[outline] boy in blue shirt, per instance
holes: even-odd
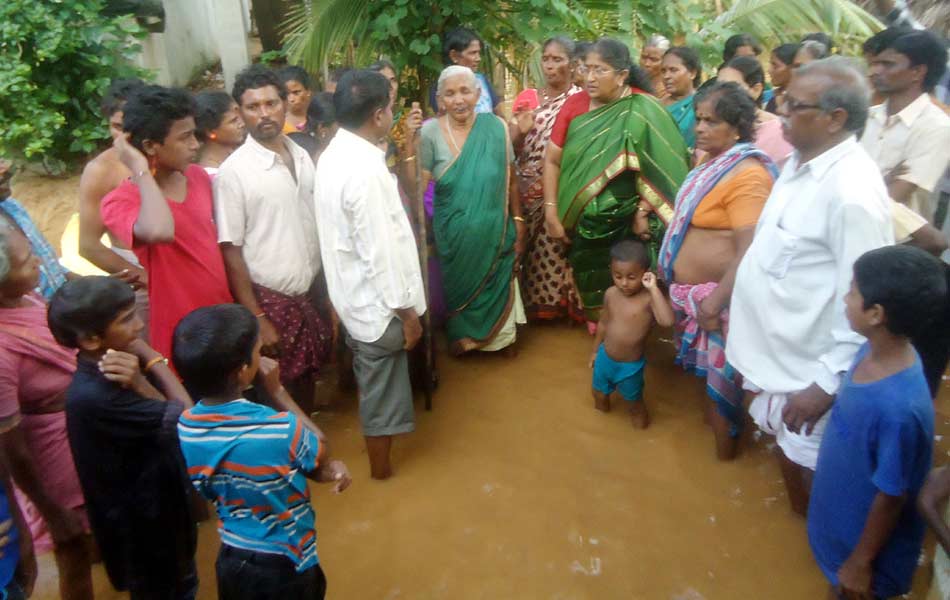
[[[350,483],[349,471],[341,461],[329,461],[324,435],[298,408],[280,382],[276,362],[260,355],[261,344],[258,321],[244,306],[232,304],[200,308],[187,315],[176,327],[173,342],[173,362],[191,392],[200,402],[181,416],[178,427],[180,443],[194,487],[216,505],[222,542],[216,565],[219,598],[223,600],[311,600],[324,598],[327,583],[317,557],[315,519],[306,478],[321,482],[335,482],[334,492],[342,492]],[[241,394],[255,379],[283,412],[243,399]]]
[[[808,536],[816,561],[832,585],[831,598],[885,598],[909,592],[923,541],[924,523],[914,504],[931,464],[934,415],[930,392],[918,348],[933,349],[932,337],[944,337],[948,300],[946,270],[937,259],[914,247],[892,246],[870,251],[856,261],[851,289],[845,298],[846,314],[853,329],[867,338],[840,387],[819,453],[808,513]]]

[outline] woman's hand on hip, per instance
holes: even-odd
[[[700,327],[706,331],[718,331],[721,327],[720,315],[722,309],[712,301],[712,296],[707,296],[700,304],[698,308],[697,320]]]
[[[634,234],[640,239],[644,241],[651,239],[648,216],[650,211],[638,206],[634,216],[632,228]]]
[[[545,229],[549,237],[555,241],[562,243],[566,245],[570,244],[570,240],[567,235],[565,230],[559,219],[555,218],[550,218],[546,216],[545,221]]]

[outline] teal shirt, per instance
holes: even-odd
[[[690,151],[695,148],[696,140],[695,131],[696,121],[694,103],[695,95],[692,95],[665,107],[673,118]]]

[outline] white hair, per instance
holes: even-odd
[[[654,47],[659,49],[665,51],[669,49],[671,45],[669,40],[665,36],[658,34],[653,34],[645,41],[644,48]]]
[[[478,83],[475,74],[470,68],[459,65],[452,65],[445,68],[440,74],[437,85],[437,95],[441,96],[445,83],[448,79],[459,76],[465,77],[467,82],[473,87],[478,88]]]
[[[819,95],[818,102],[822,109],[827,112],[840,108],[846,111],[848,115],[844,127],[850,132],[860,132],[864,127],[868,116],[871,94],[867,79],[860,63],[853,59],[840,56],[832,56],[800,66],[795,72],[795,77],[825,77],[825,85]]]
[[[9,238],[9,234],[13,228],[2,218],[0,218],[0,284],[4,283],[10,271]]]

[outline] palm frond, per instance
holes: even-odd
[[[835,38],[847,41],[863,40],[882,28],[882,24],[874,17],[850,0],[735,0],[714,22],[701,30],[700,34],[716,29],[748,32],[762,40],[779,40],[798,39],[801,35],[815,31],[823,31]]]
[[[325,68],[335,54],[341,51],[354,40],[363,38],[361,34],[365,31],[370,0],[322,0],[318,3],[310,0],[302,0],[288,11],[288,16],[284,23],[285,39],[288,57],[291,63],[298,64],[311,72],[317,72]]]

